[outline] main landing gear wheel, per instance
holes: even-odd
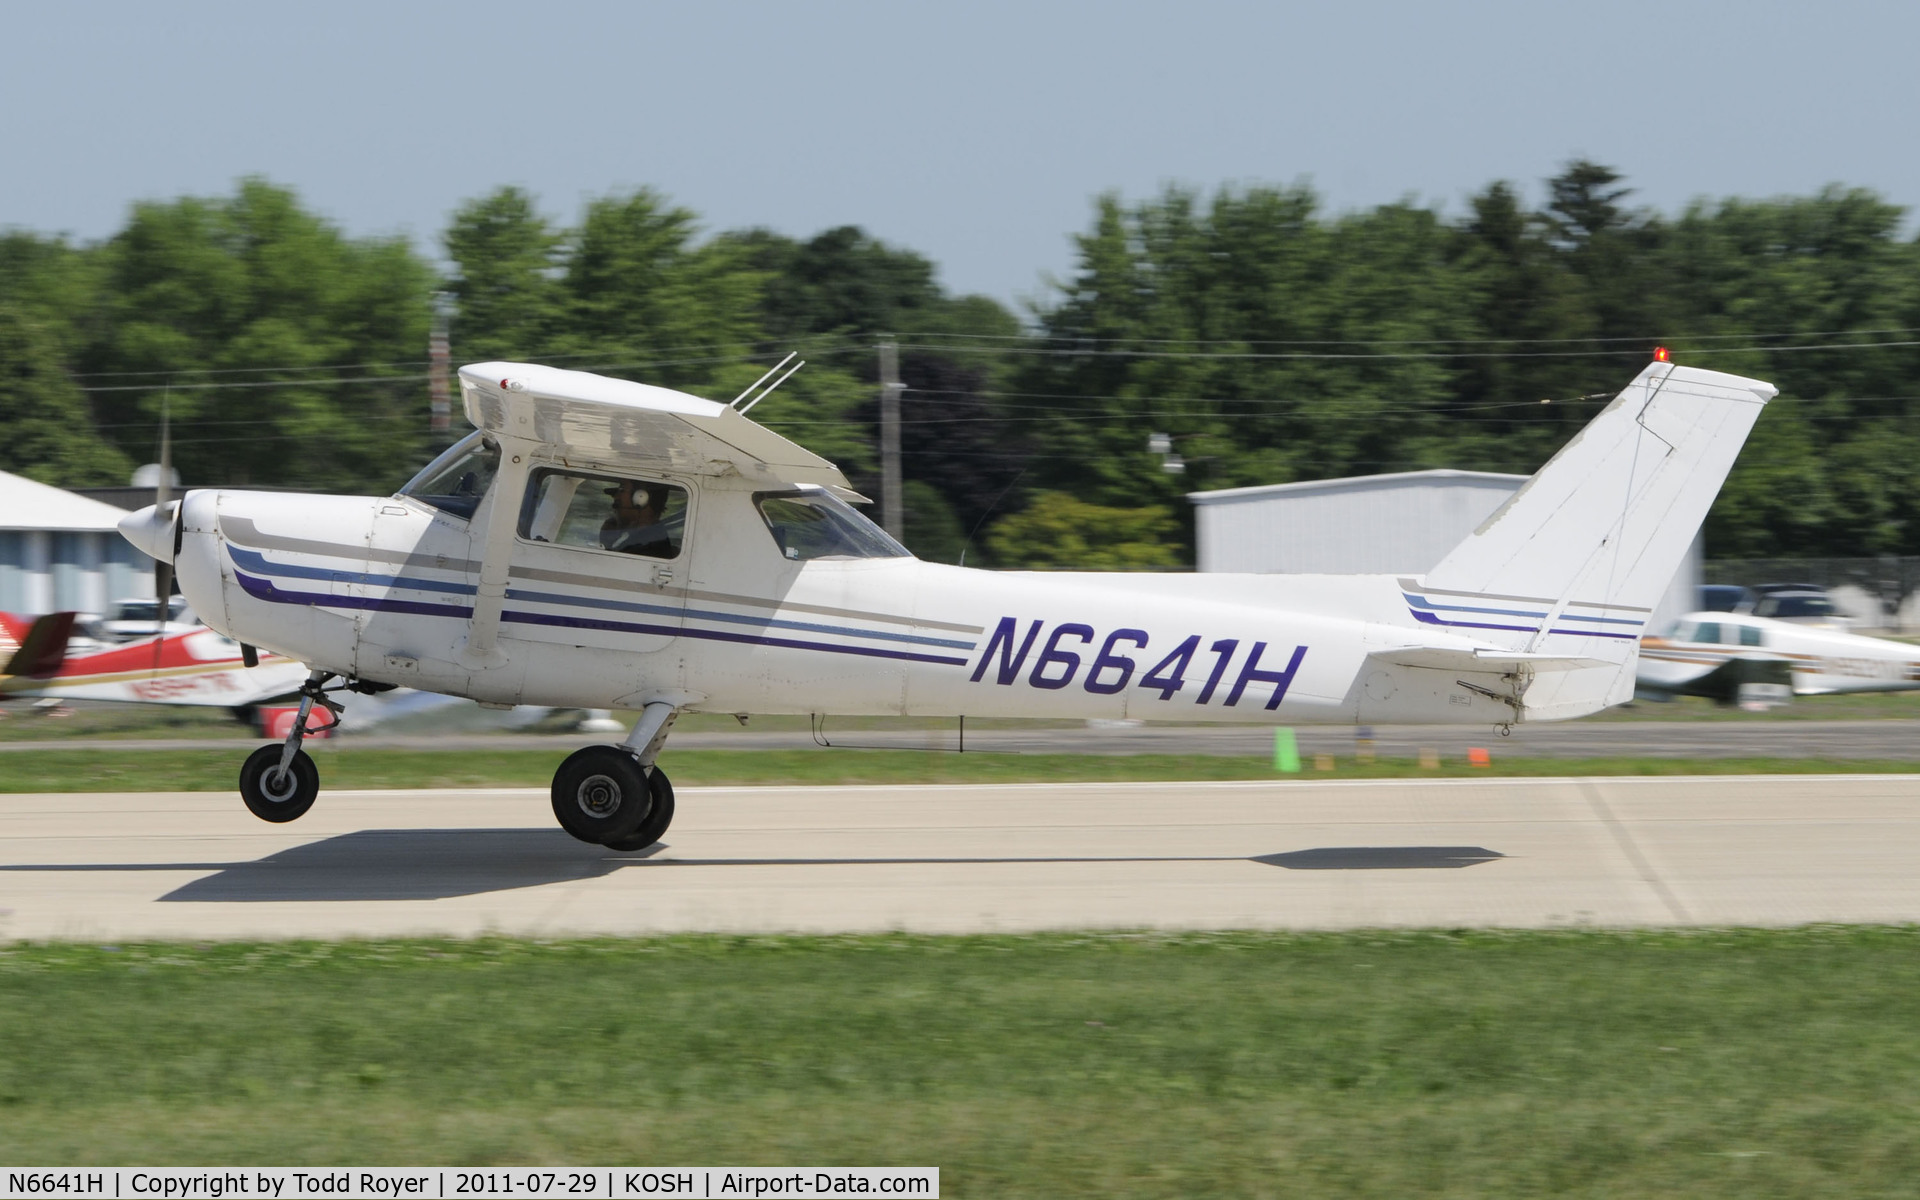
[[[287,769],[283,772],[280,765],[284,747],[275,743],[258,748],[245,760],[240,775],[240,791],[247,808],[257,817],[273,823],[283,823],[297,819],[309,810],[317,797],[319,782],[317,767],[304,750],[296,750]]]
[[[625,852],[637,851],[653,845],[661,839],[673,819],[675,808],[674,792],[670,781],[664,772],[657,765],[648,771],[652,807],[638,829],[624,838],[606,840],[603,844],[610,849]]]
[[[552,788],[552,808],[559,823],[570,835],[584,842],[600,844],[627,839],[639,831],[654,809],[649,780],[636,755],[624,746],[599,745],[583,748],[567,758],[555,773]]]

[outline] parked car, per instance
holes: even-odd
[[[164,628],[160,624],[160,608],[157,601],[149,599],[129,599],[118,602],[109,614],[95,625],[96,636],[104,642],[124,642],[161,633],[173,634],[187,632],[201,624],[183,596],[170,596]]]
[[[1710,612],[1728,612],[1741,611],[1740,605],[1751,603],[1752,595],[1746,587],[1738,585],[1703,585],[1698,588],[1697,611]]]
[[[1743,607],[1731,610],[1777,620],[1843,627],[1850,623],[1833,604],[1824,587],[1807,583],[1771,583],[1754,585],[1749,589],[1753,598]]]

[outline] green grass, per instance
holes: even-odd
[[[1300,775],[1282,776],[1264,758],[1197,755],[955,754],[900,750],[797,749],[746,751],[693,750],[669,752],[660,759],[677,786],[1157,781],[1631,775],[1915,773],[1920,764],[1912,761],[1802,758],[1592,758],[1496,757],[1489,768],[1473,768],[1456,758],[1426,770],[1411,759],[1382,758],[1369,765],[1339,757],[1332,770],[1314,770],[1311,755]],[[0,754],[0,793],[118,791],[235,791],[244,749],[230,748],[98,753],[83,750],[23,750]],[[567,752],[561,749],[451,751],[311,746],[324,789],[546,786]]]
[[[1786,931],[1116,935],[1008,937],[684,938],[542,944],[499,940],[129,946],[19,945],[0,950],[0,1159],[11,1164],[887,1164],[940,1166],[945,1196],[1886,1196],[1920,1191],[1920,929],[1814,928]]]

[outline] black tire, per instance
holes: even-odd
[[[247,808],[260,819],[274,823],[290,822],[305,814],[312,806],[317,796],[319,781],[317,767],[303,749],[297,749],[284,777],[278,769],[284,746],[274,744],[259,747],[245,760],[240,775],[240,791]]]
[[[575,838],[595,845],[631,836],[646,819],[653,808],[649,784],[636,756],[623,746],[589,746],[569,756],[555,773],[552,789],[552,807],[559,824]]]
[[[603,844],[612,850],[628,852],[644,849],[659,842],[670,825],[675,813],[675,800],[672,785],[665,773],[656,766],[648,772],[652,805],[651,811],[636,830],[625,838],[607,840]]]

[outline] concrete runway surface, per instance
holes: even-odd
[[[685,789],[668,843],[646,855],[621,855],[575,841],[554,826],[544,789],[324,792],[311,814],[288,826],[260,823],[225,793],[0,795],[0,939],[193,939],[506,934],[532,936],[708,931],[1015,931],[1069,928],[1334,928],[1394,926],[1752,925],[1920,921],[1920,775]]]

